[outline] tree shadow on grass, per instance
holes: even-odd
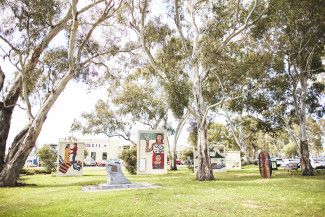
[[[301,179],[318,180],[322,180],[325,179],[325,174],[317,174],[314,176],[310,176],[306,177],[301,175],[301,171],[288,171],[290,172],[282,171],[273,171],[272,173],[271,180],[284,179],[290,179],[294,178]],[[233,173],[227,173],[220,176],[218,178],[218,174],[216,174],[217,180],[222,181],[228,181],[239,182],[246,181],[263,180],[259,173],[241,173],[237,174]]]
[[[75,187],[81,187],[89,185],[94,185],[103,184],[106,182],[90,181],[84,181],[80,182],[81,181],[77,182],[68,183],[56,184],[29,184],[24,187],[41,188],[58,188]]]

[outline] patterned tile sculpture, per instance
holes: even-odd
[[[85,147],[84,143],[74,142],[61,142],[59,145],[59,153],[58,164],[57,175],[62,176],[81,176],[82,172],[83,164],[82,164],[84,156],[84,147]]]

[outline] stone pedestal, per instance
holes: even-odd
[[[107,179],[107,184],[110,185],[116,185],[127,184],[131,184],[131,182],[126,178],[122,172],[121,167],[121,165],[117,163],[108,163],[107,165],[106,163]]]
[[[107,184],[92,185],[88,186],[85,186],[81,189],[85,192],[89,192],[108,191],[120,190],[135,189],[159,188],[158,187],[160,186],[146,183],[132,183],[126,178],[122,172],[121,167],[121,165],[117,163],[108,163],[107,165],[106,163],[107,179]]]

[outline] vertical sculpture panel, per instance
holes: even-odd
[[[167,134],[163,131],[139,131],[138,134],[137,160],[137,174],[167,174]]]
[[[271,178],[272,172],[272,168],[270,155],[265,151],[261,151],[263,152],[260,152],[258,160],[259,160],[259,165],[260,175],[264,178]]]
[[[58,157],[58,162],[57,175],[62,176],[81,176],[82,174],[83,163],[84,157],[84,151],[85,145],[84,143],[76,142],[62,142],[59,144]]]

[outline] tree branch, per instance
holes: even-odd
[[[78,27],[78,17],[77,4],[78,0],[72,0],[71,2],[72,6],[71,4],[72,12],[71,10],[72,16],[72,25],[70,31],[69,46],[68,57],[69,67],[69,71],[74,71],[75,66],[74,51],[76,38],[76,34]],[[72,67],[74,68],[71,68]]]
[[[263,15],[264,11],[260,15],[259,17],[250,23],[249,22],[257,6],[258,0],[254,0],[254,4],[248,15],[245,20],[244,25],[237,29],[234,29],[232,33],[221,42],[219,48],[220,49],[227,45],[231,40],[242,32],[257,21]]]
[[[175,0],[175,15],[174,19],[177,29],[178,32],[181,38],[183,46],[182,46],[184,50],[185,53],[189,53],[189,52],[186,41],[187,41],[187,40],[183,33],[181,24],[180,23],[179,5],[179,0]]]
[[[141,6],[139,5],[141,15],[141,19],[140,26],[136,26],[136,22],[134,19],[133,23],[130,23],[132,28],[135,29],[139,36],[141,41],[142,47],[151,65],[161,78],[165,79],[166,77],[164,71],[155,60],[149,48],[147,47],[145,35],[145,23],[146,13],[148,5],[148,1],[146,0],[145,0],[143,8],[141,10]]]
[[[198,120],[200,120],[200,114],[191,106],[193,105],[188,104],[186,107],[191,114]]]
[[[5,78],[5,75],[1,68],[1,65],[0,68],[0,93],[2,91]]]

